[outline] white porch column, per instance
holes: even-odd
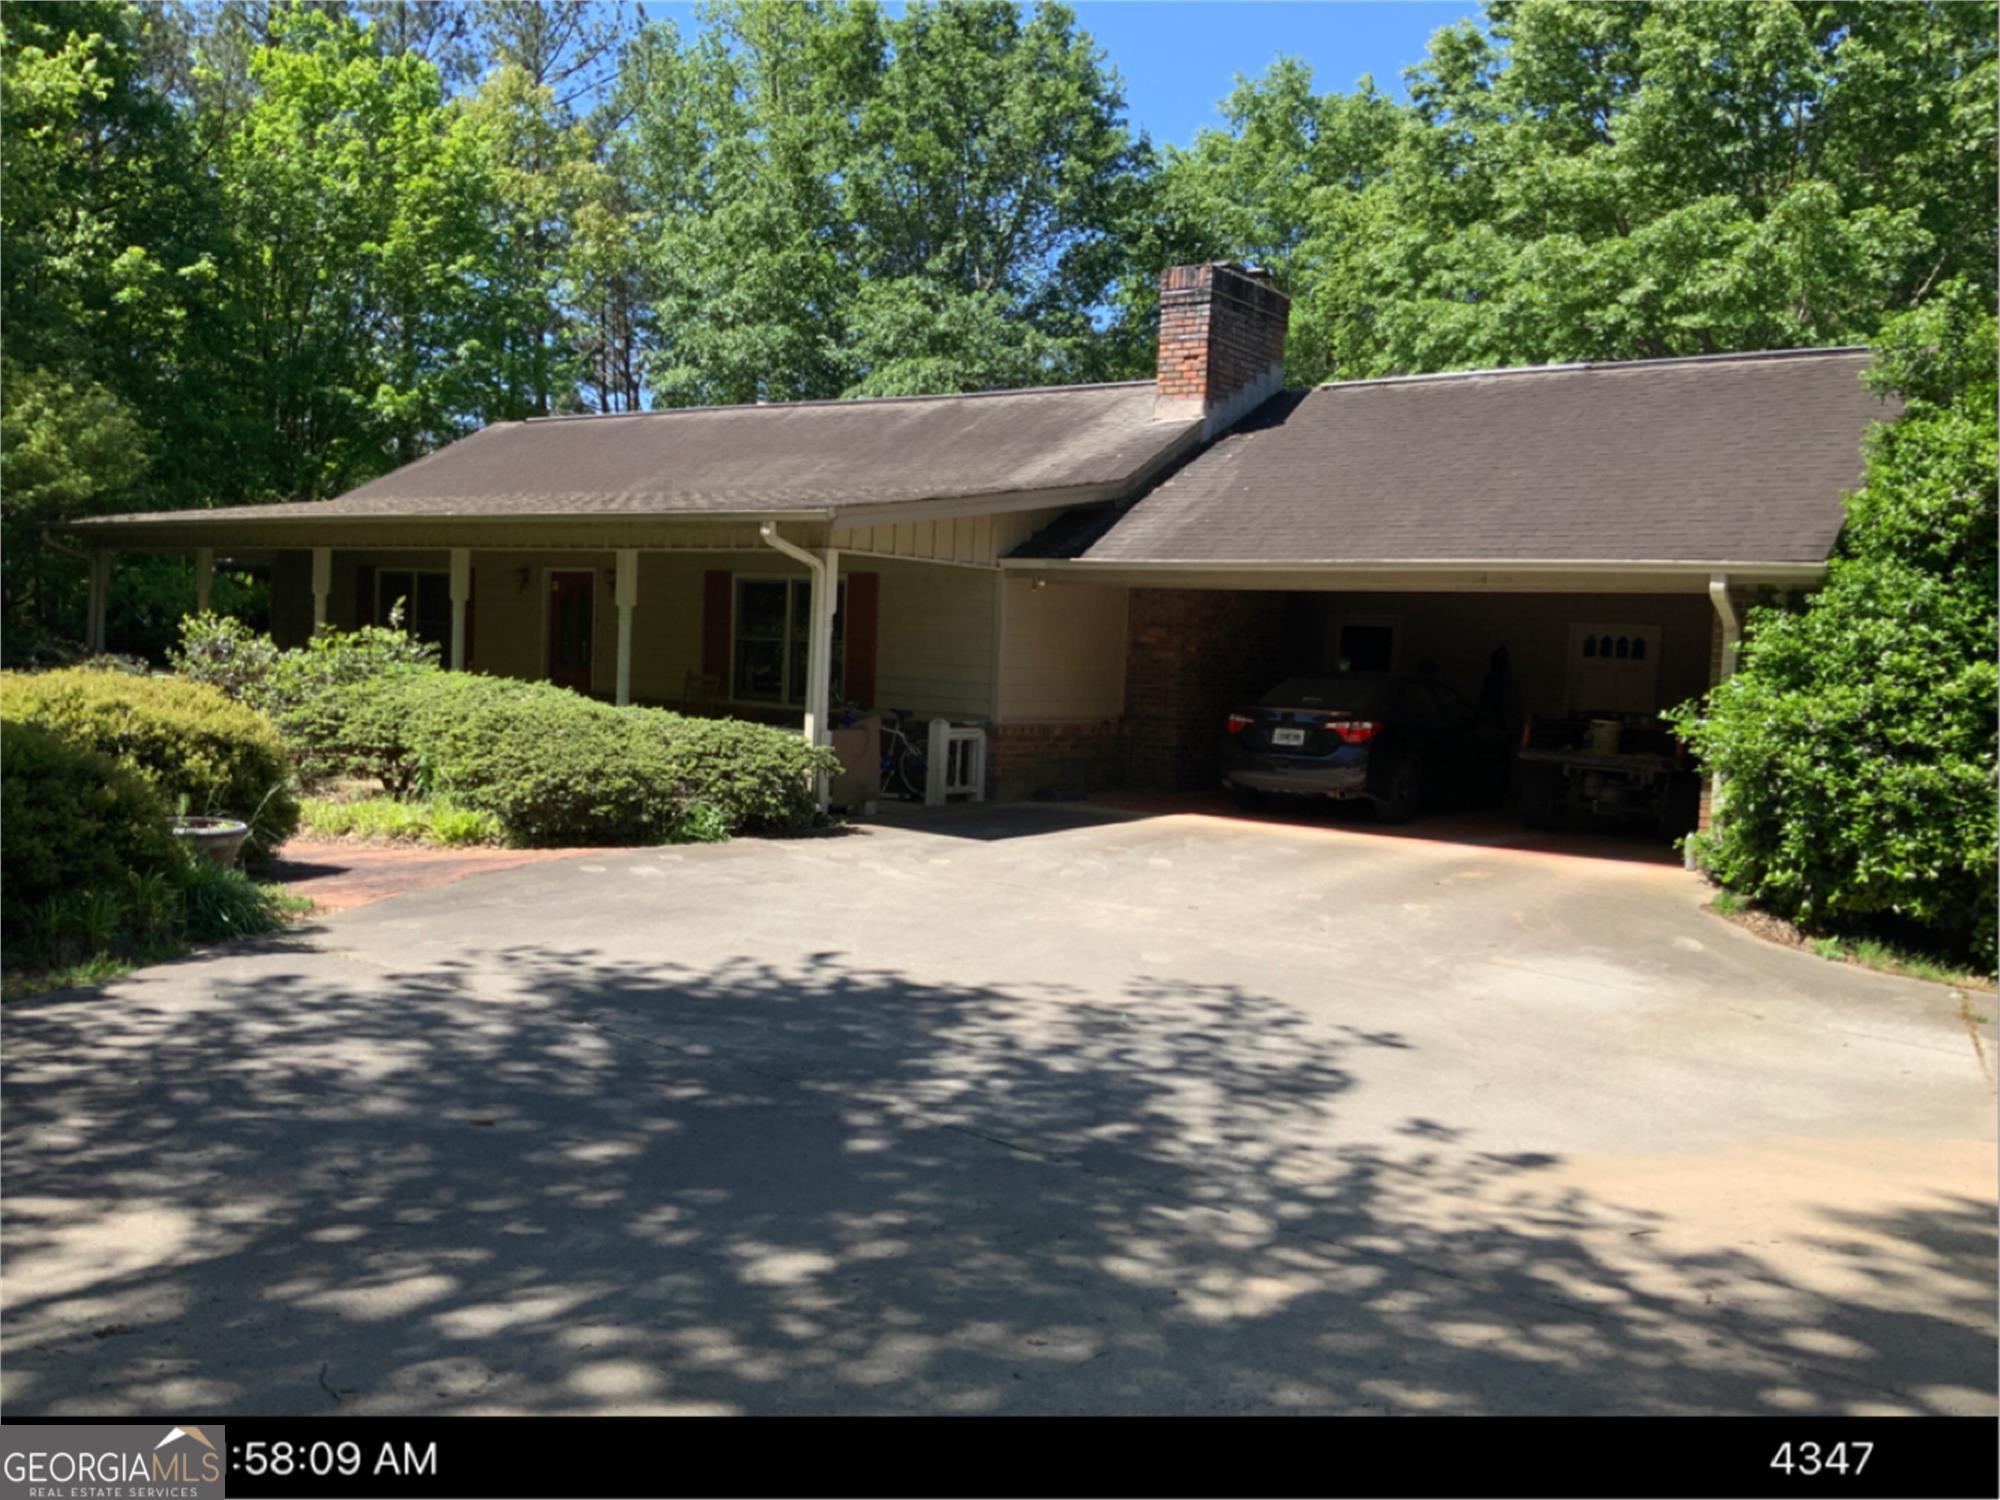
[[[208,613],[211,607],[214,566],[214,552],[212,548],[203,547],[195,549],[194,558],[196,603],[197,613]]]
[[[617,635],[615,703],[620,706],[629,705],[631,697],[632,629],[638,586],[638,551],[634,549],[619,549],[616,554],[616,566],[614,600],[617,612]]]
[[[830,689],[832,626],[838,598],[838,550],[830,547],[820,554],[822,566],[811,574],[809,607],[811,624],[808,646],[806,717],[805,730],[809,742],[818,745],[831,745]]]
[[[332,549],[328,547],[317,547],[312,549],[312,568],[311,583],[313,598],[313,628],[316,633],[327,624],[332,576]]]
[[[92,552],[89,579],[86,630],[86,649],[93,654],[102,653],[106,648],[106,621],[111,559],[108,550],[99,549]]]
[[[449,666],[452,671],[464,671],[466,659],[466,617],[471,588],[470,548],[452,548],[450,552],[449,575],[449,592],[451,604],[451,624]]]

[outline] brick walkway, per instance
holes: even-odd
[[[437,849],[413,846],[293,841],[284,845],[280,857],[261,878],[283,884],[290,892],[311,899],[319,912],[337,912],[426,887],[452,883],[478,874],[547,861],[605,852],[591,849],[526,850],[485,848]]]

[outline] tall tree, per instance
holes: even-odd
[[[187,395],[208,383],[216,337],[206,303],[224,241],[218,206],[184,121],[143,73],[140,12],[107,2],[9,6],[0,15],[0,141],[0,319],[6,330],[4,367],[0,367],[0,431],[4,431],[0,555],[8,651],[16,655],[50,631],[75,627],[82,593],[76,570],[49,557],[41,523],[110,509],[199,503],[202,477],[220,456],[211,414]]]
[[[857,285],[852,232],[840,200],[840,173],[855,162],[859,111],[882,69],[882,16],[872,4],[738,0],[704,11],[707,27],[691,45],[662,23],[650,28],[633,61],[639,92],[632,121],[637,183],[651,239],[645,246],[659,337],[646,368],[654,399],[669,405],[817,398],[840,394],[846,379],[838,345],[846,307]]]
[[[470,106],[493,167],[502,217],[502,279],[495,289],[497,306],[509,320],[500,356],[508,366],[511,415],[541,414],[578,407],[585,373],[600,374],[603,361],[595,350],[620,338],[596,326],[599,315],[617,319],[623,307],[609,305],[605,288],[624,284],[605,268],[606,233],[623,230],[605,163],[617,152],[612,138],[620,122],[619,67],[633,30],[622,7],[590,0],[487,0],[476,8],[477,29],[491,67]],[[590,216],[588,245],[578,243],[584,215]]]
[[[1355,374],[1573,359],[1641,357],[1867,340],[1885,317],[1954,275],[1991,287],[1995,269],[1993,6],[1791,4],[1577,5],[1523,0],[1490,5],[1490,38],[1467,25],[1441,34],[1411,86],[1422,129],[1403,132],[1382,176],[1355,193],[1348,183],[1323,186],[1300,258],[1309,291],[1297,327],[1300,356],[1314,368]]]
[[[862,286],[849,314],[844,350],[851,393],[892,394],[1072,380],[1102,374],[1093,319],[1117,271],[1113,233],[1135,207],[1143,153],[1126,126],[1121,80],[1066,7],[1046,3],[1027,15],[1008,0],[918,1],[885,28],[889,62],[860,112],[856,160],[840,177],[847,216],[856,227]]]
[[[496,345],[486,284],[493,271],[490,161],[467,122],[445,108],[437,69],[410,54],[381,56],[355,23],[305,11],[278,19],[273,42],[250,62],[255,97],[215,147],[216,171],[238,239],[227,268],[223,305],[236,334],[237,390],[243,393],[246,458],[231,498],[307,499],[334,494],[459,433],[481,413],[488,380],[460,352]]]
[[[1087,378],[1102,371],[1103,345],[1090,334],[1117,267],[1112,235],[1132,210],[1144,156],[1126,128],[1118,77],[1064,7],[1047,4],[1029,15],[1004,0],[952,5],[914,4],[893,21],[866,0],[801,5],[742,0],[705,11],[706,30],[690,47],[656,27],[640,52],[646,86],[633,121],[639,185],[651,230],[661,345],[648,366],[660,400],[684,402],[953,390]]]

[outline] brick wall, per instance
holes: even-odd
[[[1263,273],[1252,273],[1228,264],[1171,267],[1162,274],[1159,310],[1160,317],[1156,391],[1161,401],[1210,409],[1224,406],[1232,396],[1253,386],[1283,365],[1289,301]]]
[[[1133,589],[1128,632],[1125,781],[1129,786],[1176,791],[1214,786],[1220,776],[1216,745],[1229,706],[1269,689],[1274,665],[1283,659],[1285,595],[1277,592],[1202,590]]]
[[[1000,724],[988,727],[987,794],[995,799],[1020,799],[1045,791],[1071,793],[1100,791],[1123,784],[1124,730],[1120,720],[1089,722]]]

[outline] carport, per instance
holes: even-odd
[[[1861,435],[1895,409],[1862,388],[1866,350],[1826,350],[1478,372],[1340,383],[1279,395],[1131,508],[1049,528],[1002,566],[1052,587],[1084,583],[1126,590],[1125,780],[1137,788],[1194,789],[1216,784],[1218,727],[1230,704],[1260,695],[1286,675],[1347,670],[1431,673],[1516,729],[1524,718],[1602,712],[1643,720],[1699,695],[1731,671],[1748,609],[1816,587],[1843,521],[1842,496],[1861,475]]]
[[[1817,568],[1792,573],[1639,575],[1614,586],[1611,578],[1514,576],[1481,570],[1465,575],[1330,572],[1317,577],[1290,572],[1249,579],[1238,573],[1123,571],[1104,579],[1129,589],[1126,694],[1127,782],[1158,790],[1191,790],[1215,786],[1217,729],[1231,704],[1255,698],[1286,676],[1340,670],[1433,673],[1476,704],[1486,701],[1513,730],[1525,719],[1598,709],[1646,717],[1700,694],[1729,669],[1742,615],[1755,602],[1772,601],[1819,576]],[[1055,586],[1078,570],[1068,563],[1036,569]],[[1507,669],[1496,678],[1494,652],[1505,649]]]

